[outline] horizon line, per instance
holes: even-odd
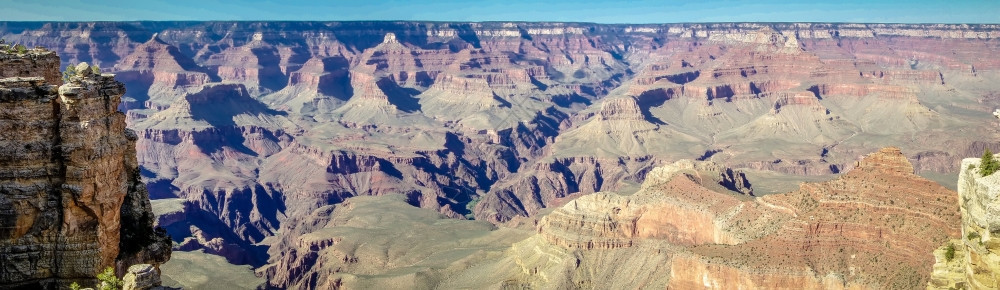
[[[0,23],[93,23],[158,22],[378,22],[397,23],[401,22],[422,23],[553,23],[576,24],[621,25],[659,25],[682,24],[747,24],[751,23],[770,24],[794,24],[798,23],[813,24],[892,24],[915,25],[933,25],[937,24],[950,25],[1000,25],[1000,22],[861,22],[839,21],[828,22],[816,21],[723,21],[715,22],[711,21],[701,22],[647,22],[643,23],[615,22],[560,21],[511,20],[456,21],[448,20],[16,20],[10,21],[0,20]]]

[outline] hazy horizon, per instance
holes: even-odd
[[[753,2],[716,0],[694,2],[676,1],[557,1],[537,2],[524,0],[475,2],[454,0],[436,1],[409,1],[387,0],[359,1],[338,1],[330,3],[311,3],[301,0],[279,2],[266,0],[230,1],[207,0],[145,1],[140,2],[115,0],[93,3],[48,0],[32,1],[0,0],[5,9],[0,12],[0,21],[76,22],[81,21],[417,21],[440,22],[578,22],[612,24],[757,22],[886,23],[1000,24],[1000,2],[975,0],[965,1],[860,1],[854,0],[835,2],[795,1],[780,1],[770,0]]]
[[[944,22],[864,22],[842,21],[699,21],[677,22],[599,22],[575,21],[529,20],[496,20],[474,21],[450,20],[422,20],[418,19],[410,20],[397,19],[393,20],[283,20],[279,19],[273,20],[250,19],[242,20],[213,19],[209,20],[144,20],[139,19],[135,20],[0,20],[0,23],[89,23],[112,22],[160,22],[164,23],[179,22],[191,22],[195,23],[208,22],[298,22],[306,23],[313,22],[338,22],[343,23],[356,22],[360,23],[369,22],[388,22],[437,23],[566,23],[608,25],[659,25],[682,24],[729,24],[754,23],[777,24],[805,23],[826,24],[879,24],[934,25],[938,24],[951,25],[1000,25],[1000,23]]]

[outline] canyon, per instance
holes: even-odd
[[[757,288],[812,284],[815,288],[922,287],[930,277],[934,248],[961,234],[956,179],[962,159],[1000,148],[993,110],[1000,107],[998,96],[1000,25],[797,23],[618,24],[491,22],[219,22],[0,22],[0,37],[11,43],[49,47],[66,65],[87,62],[115,75],[125,89],[117,108],[134,134],[138,174],[153,200],[156,224],[168,230],[177,251],[218,255],[233,264],[252,266],[269,286],[296,288],[397,286],[423,283],[448,288],[490,285],[553,288],[597,288],[657,285],[674,287]],[[49,68],[43,75],[56,81],[62,68]],[[392,242],[397,233],[422,242]],[[359,229],[380,229],[367,238]],[[386,241],[374,244],[359,242],[366,238]]]

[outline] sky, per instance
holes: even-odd
[[[908,1],[844,0],[779,1],[775,0],[742,1],[724,0],[698,0],[676,1],[672,0],[544,1],[518,0],[495,1],[421,0],[408,1],[396,0],[257,0],[235,1],[207,0],[0,0],[0,21],[121,21],[144,20],[300,20],[327,21],[382,20],[459,21],[542,21],[620,23],[736,22],[854,22],[877,23],[1000,23],[1000,0],[916,0]]]

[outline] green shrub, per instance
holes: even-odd
[[[94,287],[94,289],[99,290],[117,290],[123,288],[124,282],[120,279],[118,279],[112,267],[107,267],[102,273],[97,274],[97,279],[99,280],[99,284]],[[68,287],[72,290],[78,290],[82,288],[78,283],[74,282]]]
[[[116,277],[113,267],[107,267],[103,272],[97,275],[98,280],[102,282],[98,286],[98,290],[115,290],[119,289],[123,286],[124,282]]]
[[[950,243],[949,244],[946,248],[945,255],[946,260],[950,262],[951,261],[954,259],[955,253],[956,250],[954,245]]]
[[[95,74],[99,75],[101,72],[100,68],[96,65],[92,65],[91,67],[93,74]]]
[[[992,174],[997,171],[1000,167],[1000,163],[994,157],[992,153],[989,148],[986,148],[981,159],[980,166],[979,165],[980,171],[980,175],[984,177]]]
[[[68,83],[71,79],[77,75],[77,71],[75,66],[73,65],[68,65],[64,72],[63,73],[63,81]]]
[[[966,238],[971,241],[975,241],[980,245],[982,245],[981,235],[977,232],[971,232],[967,234]]]
[[[14,51],[15,49],[18,54],[23,54],[27,53],[27,49],[24,45],[20,44],[18,44],[14,46]]]

